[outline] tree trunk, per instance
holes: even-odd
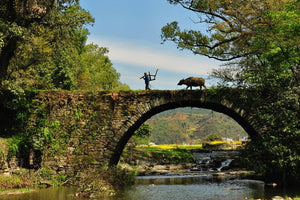
[[[282,178],[282,184],[285,188],[287,185],[286,172],[286,168],[283,169]]]

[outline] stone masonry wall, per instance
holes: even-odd
[[[35,152],[40,151],[41,158],[35,158],[40,160],[40,167],[48,167],[56,173],[71,173],[87,167],[97,167],[117,164],[124,147],[136,129],[150,117],[160,112],[170,109],[189,106],[195,107],[208,108],[228,115],[234,118],[248,133],[252,137],[256,137],[258,133],[254,118],[249,107],[252,100],[239,91],[230,89],[226,91],[220,90],[209,90],[205,91],[195,90],[188,91],[184,90],[168,91],[140,91],[91,93],[85,92],[49,91],[40,91],[30,96],[30,115],[27,116],[29,120],[24,128],[31,138],[33,142],[31,147]]]

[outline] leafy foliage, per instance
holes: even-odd
[[[299,51],[300,31],[299,0],[268,0],[264,1],[258,0],[251,1],[229,0],[220,1],[214,0],[210,1],[202,0],[191,1],[175,0],[168,0],[172,4],[179,4],[185,8],[199,14],[199,22],[208,25],[207,34],[204,34],[200,31],[189,30],[181,31],[177,22],[170,23],[161,29],[163,42],[169,40],[175,42],[180,49],[189,49],[195,53],[227,62],[224,67],[213,71],[212,75],[222,80],[221,86],[251,87],[257,91],[255,95],[256,101],[253,107],[257,114],[256,118],[260,120],[260,130],[261,138],[254,138],[247,146],[245,157],[253,168],[267,177],[283,184],[299,182],[299,171],[296,166],[299,166],[300,159],[299,154],[299,143],[300,139],[299,124],[299,76],[300,55]]]
[[[29,180],[22,176],[20,176],[13,174],[9,176],[1,174],[0,177],[0,190],[15,189],[21,188],[25,188],[31,186],[31,184]]]
[[[113,167],[111,168],[103,169],[95,171],[91,170],[87,170],[82,173],[80,178],[81,179],[76,181],[76,185],[78,186],[78,189],[77,189],[79,193],[84,193],[89,195],[93,194],[93,198],[104,198],[114,196],[119,188],[124,188],[124,187],[133,185],[136,181],[134,173],[125,169],[122,169],[118,167]]]
[[[208,136],[204,138],[204,141],[210,142],[215,141],[223,141],[222,137],[218,136],[220,135],[213,134],[212,134],[208,135]]]
[[[134,133],[134,136],[139,137],[143,137],[141,138],[145,137],[149,137],[151,133],[151,129],[149,124],[147,123],[143,123],[145,124],[142,124],[140,128]]]
[[[120,76],[112,66],[110,59],[105,55],[109,52],[107,48],[99,47],[93,44],[90,44],[85,46],[81,55],[80,54],[81,67],[77,68],[77,89],[86,90],[91,90],[95,91],[100,90],[110,90],[114,88],[118,87],[119,83],[118,81]]]
[[[137,144],[141,144],[148,145],[150,140],[149,140],[152,130],[149,123],[143,123],[134,133],[134,134],[130,139],[127,146],[129,147],[129,150],[133,150]]]
[[[163,41],[169,40],[175,42],[180,49],[188,49],[197,54],[204,55],[208,57],[223,61],[229,61],[238,58],[244,57],[254,52],[249,48],[253,35],[255,35],[255,29],[262,27],[266,27],[269,25],[269,21],[263,17],[264,11],[270,7],[270,5],[277,5],[282,2],[273,0],[263,1],[259,0],[251,1],[232,1],[226,0],[222,1],[214,0],[210,1],[204,0],[187,0],[168,0],[170,4],[179,4],[183,7],[194,12],[199,15],[199,19],[198,23],[208,24],[207,34],[197,30],[181,30],[176,21],[168,24],[162,28],[162,37]]]
[[[89,33],[85,25],[91,24],[95,21],[88,12],[79,6],[79,0],[63,0],[39,1],[27,0],[22,2],[17,0],[11,1],[3,0],[0,4],[1,15],[0,20],[0,79],[2,88],[13,90],[21,90],[33,88],[40,89],[89,90],[96,91],[105,89],[108,90],[119,87],[130,88],[118,82],[120,76],[112,66],[111,62],[107,56],[108,50],[93,44],[86,45],[87,36]]]
[[[75,32],[78,29],[85,24],[93,21],[90,15],[85,11],[79,7],[79,2],[74,0],[46,1],[35,1],[31,0],[21,1],[17,0],[11,1],[5,0],[1,2],[0,7],[2,15],[0,19],[1,27],[1,39],[2,43],[0,51],[1,64],[0,65],[0,80],[2,81],[7,79],[14,70],[25,70],[30,66],[47,62],[50,57],[53,57],[53,53],[61,52],[65,45],[69,45],[72,41],[72,36]]]

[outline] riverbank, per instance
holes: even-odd
[[[197,177],[205,177],[206,180],[215,181],[227,180],[246,181],[254,182],[256,181],[263,185],[262,187],[268,190],[281,191],[281,188],[275,183],[267,183],[263,181],[262,177],[258,175],[253,171],[247,170],[243,166],[243,164],[239,158],[237,151],[225,150],[227,151],[209,151],[201,149],[200,151],[195,150],[191,151],[181,149],[163,150],[144,151],[140,149],[131,150],[131,152],[125,151],[125,156],[121,157],[120,167],[129,170],[134,170],[139,177],[143,179],[148,179],[152,177],[160,178],[161,177],[168,177],[173,180],[179,177],[184,177],[188,178]],[[299,197],[278,196],[278,194],[282,195],[282,193],[275,192],[276,195],[266,198],[251,198],[254,199],[283,200],[299,200]],[[222,166],[222,162],[230,160],[229,166]],[[226,191],[231,191],[236,190],[236,188],[227,188]],[[246,196],[245,199],[249,199]]]
[[[215,177],[219,177],[248,178],[253,178],[257,179],[261,178],[257,176],[254,171],[250,171],[245,169],[238,155],[238,151],[234,150],[213,150],[195,149],[173,148],[171,149],[150,147],[137,147],[125,149],[120,161],[119,166],[124,169],[135,171],[138,176],[165,175],[192,175],[207,174]]]
[[[117,190],[125,186],[132,186],[135,182],[135,175],[133,171],[129,171],[118,167],[111,167],[113,168],[91,169],[83,169],[72,175],[54,174],[51,174],[48,170],[48,174],[45,174],[46,169],[33,171],[35,170],[21,169],[13,172],[0,175],[0,200],[3,196],[10,195],[18,195],[53,188],[61,188],[70,187],[75,188],[74,190],[73,197],[79,196],[92,197],[96,198],[106,196],[114,196]]]
[[[118,164],[121,168],[133,171],[136,171],[137,176],[179,176],[177,175],[184,176],[197,176],[201,175],[208,176],[215,178],[220,178],[229,177],[237,179],[253,179],[260,180],[260,177],[256,175],[254,171],[245,170],[241,169],[228,169],[225,171],[206,171],[194,170],[196,166],[196,164],[192,163],[174,164],[154,165],[151,163],[145,163],[142,165],[136,166],[132,166],[122,163],[124,164]]]
[[[17,190],[3,191],[0,194],[0,199],[9,200],[14,199],[14,195],[20,199],[31,200],[41,200],[40,195],[44,195],[43,198],[49,200],[55,199],[56,191],[61,191],[66,190],[69,192],[64,192],[59,196],[63,195],[68,199],[74,199],[82,198],[82,194],[91,199],[118,199],[120,194],[115,190],[117,185],[124,185],[128,186],[133,184],[128,182],[126,183],[121,181],[127,180],[134,181],[134,177],[134,173],[127,170],[122,170],[119,168],[115,168],[105,171],[99,172],[93,172],[83,171],[76,177],[81,179],[77,181],[77,185],[73,185],[74,183],[66,187],[58,186],[52,186],[47,189],[32,189],[28,188]],[[220,172],[209,172],[195,171],[187,169],[182,169],[185,167],[192,167],[192,165],[172,164],[171,165],[159,166],[152,166],[152,174],[162,174],[168,172],[164,175],[155,175],[139,176],[137,180],[144,179],[152,179],[155,177],[160,180],[162,178],[173,181],[178,182],[177,180],[182,179],[185,185],[188,179],[202,180],[206,183],[200,185],[207,187],[211,184],[215,184],[219,187],[219,181],[223,182],[224,180],[232,180],[234,184],[231,186],[229,181],[229,185],[225,182],[226,188],[220,191],[220,194],[231,191],[236,192],[234,191],[241,192],[245,186],[237,188],[236,184],[240,185],[241,176],[247,175],[249,171],[238,171],[228,170]],[[149,189],[160,187],[159,185],[147,184],[145,187],[149,187]],[[144,186],[138,184],[132,187],[135,188],[143,188]],[[289,198],[280,198],[280,200],[292,199],[299,200],[299,198]],[[54,192],[53,196],[49,197],[48,191]],[[247,179],[245,183],[252,182],[254,181]],[[271,198],[259,198],[262,199],[266,199],[271,200]],[[27,196],[37,196],[34,198]],[[157,182],[161,184],[161,180]],[[23,196],[27,198],[19,198]],[[260,181],[258,182],[262,183],[264,182]],[[253,200],[258,198],[252,198]],[[167,171],[160,171],[165,170]]]

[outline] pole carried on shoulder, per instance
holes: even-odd
[[[148,73],[150,80],[150,81],[155,80],[156,80],[156,77],[158,70],[157,68],[156,71],[154,75],[151,75],[149,71]],[[153,77],[153,78],[152,79],[152,77]]]

